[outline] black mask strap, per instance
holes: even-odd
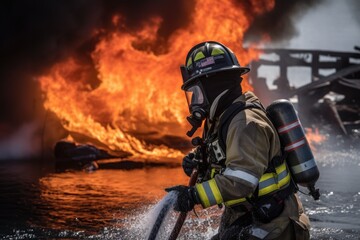
[[[220,97],[214,116],[214,119],[221,115],[224,111],[226,109],[232,104],[235,99],[242,95],[242,89],[240,85],[238,86],[234,86],[234,87],[229,89],[229,91],[224,94],[224,95]]]

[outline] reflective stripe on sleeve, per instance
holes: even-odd
[[[290,176],[290,172],[288,171],[286,163],[284,161],[284,163],[277,167],[276,168],[276,173],[266,173],[260,178],[259,185],[259,189],[258,196],[260,197],[277,191],[286,187],[287,187],[290,182],[291,178]],[[246,198],[239,198],[241,199],[236,199],[224,202],[225,206],[232,206],[246,201]]]
[[[278,190],[284,187],[289,183],[290,183],[290,175],[289,171],[288,171],[285,163],[283,163],[283,164],[276,168],[276,173],[267,173],[262,176],[260,180],[259,187],[259,192],[258,196],[262,196]]]
[[[224,202],[224,205],[227,206],[232,206],[237,204],[242,203],[246,201],[246,198],[239,198],[241,199],[230,200],[226,202]]]
[[[224,176],[230,176],[235,177],[248,182],[253,186],[257,186],[257,185],[259,181],[256,177],[244,171],[240,170],[233,170],[227,167],[223,173]]]
[[[211,179],[208,181],[206,181],[202,183],[196,184],[195,187],[203,207],[206,208],[223,202],[223,199],[220,192],[215,180],[216,179]]]

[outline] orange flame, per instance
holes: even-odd
[[[320,144],[326,140],[326,136],[319,133],[319,131],[317,127],[314,131],[312,128],[305,128],[306,136],[306,138],[310,146],[313,151],[317,151],[316,150],[315,144],[316,145]]]
[[[187,114],[187,104],[180,88],[182,80],[178,66],[183,63],[188,50],[197,43],[208,40],[215,40],[223,43],[231,48],[237,56],[240,63],[244,65],[257,58],[259,53],[253,49],[243,49],[242,44],[244,32],[248,29],[254,16],[249,16],[239,4],[225,0],[219,1],[197,0],[191,23],[186,29],[180,29],[172,34],[160,54],[156,54],[149,46],[157,42],[157,31],[162,23],[162,19],[158,17],[152,18],[139,32],[122,32],[116,31],[110,32],[96,44],[96,48],[91,55],[101,83],[97,86],[92,86],[86,74],[89,70],[87,66],[71,58],[54,66],[48,75],[40,77],[41,88],[46,93],[45,108],[54,112],[62,121],[64,127],[71,132],[76,132],[97,140],[107,145],[110,149],[125,151],[130,153],[137,157],[178,157],[182,155],[181,151],[163,146],[156,146],[144,143],[135,133],[148,133],[161,136],[167,135],[178,136],[183,136],[189,127],[185,120]],[[274,8],[274,1],[253,1],[253,14],[261,14]],[[114,16],[112,21],[115,26],[122,26],[122,16]],[[252,90],[246,79],[243,82],[243,90]]]

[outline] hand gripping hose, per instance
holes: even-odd
[[[167,215],[173,203],[170,201],[166,201],[163,206],[158,215],[147,240],[155,240],[158,233],[162,224],[162,223]],[[169,240],[175,240],[177,237],[187,216],[187,212],[180,212],[180,213],[177,220],[175,225],[170,235]],[[194,169],[190,177],[189,184],[187,185],[191,186],[194,186],[197,180],[198,174],[198,170]]]
[[[168,239],[169,240],[176,240],[177,237],[180,232],[180,231],[187,216],[187,212],[180,212],[175,225]],[[195,168],[194,168],[190,177],[188,186],[194,186],[197,181],[198,175],[198,170]]]

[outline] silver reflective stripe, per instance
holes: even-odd
[[[292,169],[294,174],[296,174],[307,170],[312,168],[316,166],[315,160],[313,159],[311,159],[303,163],[293,166],[291,166]]]
[[[297,121],[296,122],[289,124],[279,128],[278,131],[280,135],[282,133],[288,131],[291,129],[296,127],[300,125],[300,123],[301,122]]]
[[[263,229],[256,227],[252,227],[251,231],[251,235],[257,237],[259,239],[264,239],[269,233],[269,232]]]
[[[210,185],[208,181],[206,181],[202,183],[202,185],[204,189],[210,204],[210,206],[217,204],[215,197],[211,189]]]
[[[292,150],[305,144],[306,143],[305,139],[302,139],[292,144],[285,147],[284,150],[287,151]]]
[[[287,168],[286,170],[285,170],[278,174],[278,180],[280,181],[285,178],[288,174]]]
[[[274,178],[270,178],[264,181],[261,181],[259,184],[259,189],[262,189],[276,183],[275,179]]]
[[[230,176],[238,178],[246,181],[250,183],[254,186],[256,186],[257,185],[259,180],[254,176],[244,171],[240,170],[233,170],[229,168],[226,168],[223,174],[225,176]]]

